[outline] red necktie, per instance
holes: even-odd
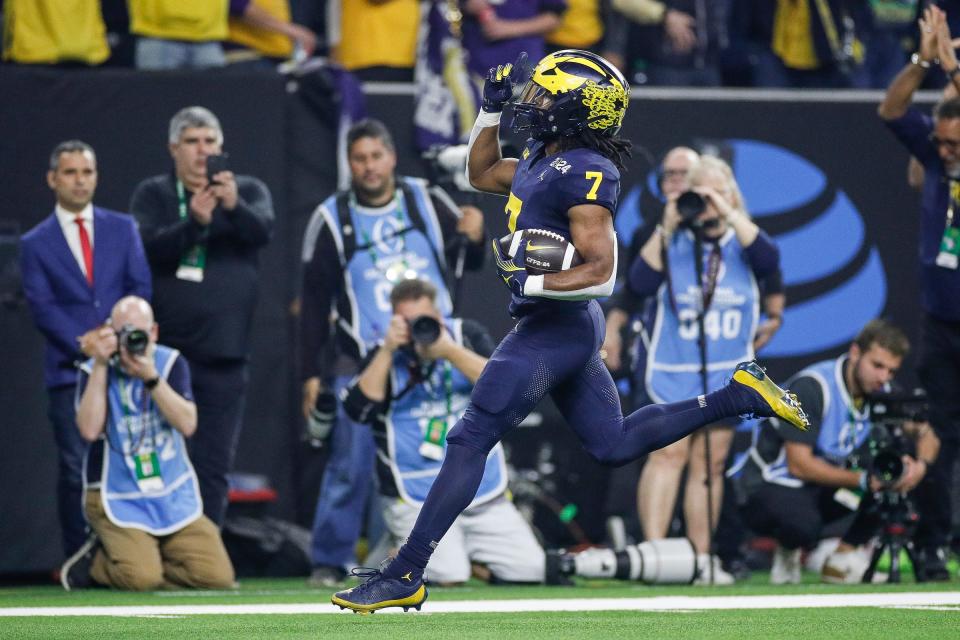
[[[89,235],[85,227],[84,220],[80,215],[74,220],[78,226],[80,241],[83,257],[84,264],[86,269],[86,277],[89,284],[93,286],[93,255]]]

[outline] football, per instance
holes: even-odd
[[[508,257],[512,258],[516,256],[522,244],[524,251],[524,264],[528,273],[532,275],[538,275],[562,271],[583,263],[582,258],[572,243],[559,234],[544,229],[523,229],[502,237],[499,241],[502,250]]]

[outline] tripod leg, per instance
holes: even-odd
[[[904,547],[912,564],[915,579],[918,583],[926,581],[926,575],[925,571],[918,562],[915,549],[912,541],[908,541]]]
[[[876,569],[877,564],[883,552],[887,547],[887,543],[881,543],[874,550],[868,567],[862,578],[861,583],[871,583]]]
[[[890,571],[887,583],[900,583],[900,552],[903,544],[897,540],[893,540],[890,544]]]

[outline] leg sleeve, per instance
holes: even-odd
[[[205,515],[178,531],[161,539],[160,548],[163,564],[163,572],[166,582],[177,587],[221,589],[230,589],[234,582],[234,569],[222,542],[219,530]]]
[[[149,591],[161,588],[163,581],[163,572],[157,539],[148,533],[137,529],[118,527],[108,519],[101,501],[101,491],[91,490],[86,493],[85,510],[90,524],[99,537],[102,545],[94,557],[91,569],[91,576],[96,583],[121,590],[132,591]]]
[[[618,466],[677,441],[710,422],[709,417],[699,399],[692,399],[674,403],[649,405],[641,408],[626,417],[622,415],[618,392],[612,379],[597,352],[573,375],[555,387],[551,394],[560,411],[578,436],[587,451],[601,463]]]

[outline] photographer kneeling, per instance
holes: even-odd
[[[915,442],[915,456],[901,450],[902,471],[898,477],[891,477],[875,466],[872,453],[890,441],[888,429],[872,419],[871,397],[887,391],[910,346],[900,329],[882,320],[872,320],[862,329],[844,356],[809,366],[787,382],[807,411],[811,426],[806,432],[784,427],[774,419],[759,429],[740,480],[746,500],[741,513],[752,531],[775,538],[778,543],[770,578],[773,584],[800,583],[800,550],[813,548],[820,540],[823,527],[856,512],[837,549],[825,562],[821,576],[826,582],[859,583],[869,564],[868,556],[857,548],[878,533],[882,516],[878,499],[884,492],[905,495],[917,486],[938,454],[939,441],[927,423],[899,420],[895,426]]]
[[[197,410],[192,398],[189,367],[178,351],[155,343],[158,331],[150,305],[140,297],[128,296],[115,303],[110,320],[91,339],[92,358],[81,365],[76,419],[81,436],[90,443],[84,466],[84,512],[94,533],[74,556],[67,560],[61,571],[61,582],[66,590],[97,585],[136,591],[166,588],[230,588],[234,582],[234,571],[216,526],[203,513],[197,478],[186,451],[185,439],[197,430]]]
[[[405,539],[413,528],[423,502],[439,472],[446,449],[446,435],[465,410],[473,387],[495,345],[479,324],[455,319],[443,320],[435,304],[437,289],[426,280],[403,280],[392,289],[390,299],[394,314],[381,346],[368,356],[358,377],[347,389],[343,407],[354,421],[372,425],[377,446],[377,469],[380,493],[384,498],[384,519],[395,547]],[[470,507],[459,516],[447,536],[443,537],[425,570],[429,581],[444,584],[465,582],[471,575],[471,561],[486,566],[498,582],[542,582],[546,557],[526,521],[504,494],[508,480],[503,448],[498,443],[489,455],[480,487]]]

